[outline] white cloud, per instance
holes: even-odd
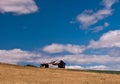
[[[90,70],[113,70],[113,71],[120,71],[120,66],[116,64],[116,65],[112,65],[112,66],[111,65],[95,65],[95,66],[88,66],[88,67],[84,67],[84,69],[90,69]],[[117,66],[116,65],[117,65]]]
[[[76,54],[83,52],[85,48],[84,46],[75,45],[69,44],[66,45],[58,44],[53,43],[53,44],[46,46],[43,48],[43,51],[50,53],[56,53],[67,52],[71,53]]]
[[[108,27],[109,25],[109,23],[105,22],[104,25],[104,27]]]
[[[115,65],[110,66],[108,65],[101,65],[89,66],[85,67],[87,66],[82,66],[75,65],[71,66],[66,66],[66,69],[74,69],[87,70],[109,70],[120,71],[120,66],[119,65],[115,66]]]
[[[120,38],[119,40],[120,36],[120,30],[113,30],[115,31],[110,31],[102,35],[98,41],[93,41],[95,40],[90,41],[90,43],[88,47],[89,48],[107,48],[116,47],[120,47]]]
[[[120,48],[114,48],[108,51],[108,55],[113,56],[119,57],[120,55]]]
[[[110,16],[112,14],[112,10],[110,9],[103,9],[96,12],[93,12],[85,11],[81,14],[76,17],[78,18],[76,18],[79,23],[80,21],[81,26],[84,28],[86,28],[94,24],[95,24],[100,20],[104,19],[106,17]]]
[[[118,64],[113,65],[109,68],[112,70],[120,71],[120,63]]]
[[[96,66],[90,66],[85,69],[97,70],[109,70],[110,68],[104,65],[100,65]]]
[[[92,25],[96,24],[98,21],[102,20],[107,17],[111,15],[112,15],[113,11],[111,8],[113,4],[114,4],[119,0],[103,0],[102,3],[103,6],[104,4],[104,8],[97,11],[96,12],[92,10],[86,10],[82,13],[77,16],[76,18],[77,22],[79,22],[81,24],[81,28],[86,29]],[[102,30],[103,28],[105,26],[102,26]],[[106,25],[107,27],[107,24]]]
[[[66,66],[66,69],[82,69],[95,70],[110,70],[110,67],[103,65],[90,66],[86,67],[84,65],[84,67],[76,65],[72,66]]]
[[[120,0],[103,0],[102,3],[107,9],[108,7],[108,9],[112,7],[112,5],[119,1]]]
[[[32,52],[26,51],[19,49],[13,49],[11,50],[0,50],[0,62],[6,63],[15,64],[23,62],[27,62],[38,63],[42,62],[43,59],[44,61],[44,57],[42,57],[42,56],[39,52],[39,54]]]
[[[106,55],[89,55],[81,54],[79,55],[67,55],[56,57],[57,59],[61,59],[66,61],[67,62],[77,64],[90,64],[94,63],[99,64],[109,64],[116,63],[120,63],[120,56],[118,57],[114,56],[116,57],[112,56]],[[113,59],[114,59],[114,60],[113,61]]]
[[[8,12],[18,14],[20,15],[21,14],[26,14],[33,13],[38,11],[38,8],[34,0],[0,0],[0,12],[3,13],[10,13]]]
[[[104,25],[95,27],[96,28],[92,29],[94,32],[98,32],[101,31],[105,28],[109,26],[109,23],[105,22]]]
[[[117,65],[108,66],[110,65],[99,65],[87,66],[88,67],[84,66],[74,65],[73,66],[69,65],[70,66],[66,66],[66,69],[74,69],[87,70],[109,70],[120,71],[120,66],[119,65],[115,66]]]
[[[39,64],[44,62],[48,62],[55,61],[57,58],[52,57],[44,55],[44,54],[37,52],[27,51],[19,49],[13,49],[9,50],[0,50],[0,62],[5,63],[15,64],[24,63],[34,63],[32,64],[36,63]]]
[[[67,66],[64,68],[69,69],[84,69],[84,67],[78,66]]]

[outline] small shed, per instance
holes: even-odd
[[[39,66],[45,68],[49,68],[49,64],[47,63],[43,63]]]
[[[57,66],[57,68],[65,68],[65,64],[67,64],[62,60],[55,60],[57,61],[53,61],[49,63],[43,63],[39,66],[41,67],[48,68],[50,67],[51,68],[50,66],[52,65],[53,66]]]

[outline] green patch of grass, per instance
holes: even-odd
[[[114,71],[102,70],[88,70],[89,72],[93,72],[102,73],[115,74],[120,74],[120,71]]]
[[[120,71],[115,71],[103,70],[85,70],[73,69],[67,69],[70,71],[76,71],[87,72],[91,72],[100,73],[113,74],[120,74]]]

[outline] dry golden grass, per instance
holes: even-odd
[[[61,69],[45,69],[29,67],[24,67],[9,65],[4,64],[0,64],[0,84],[120,84],[120,75],[114,74],[110,74],[96,73],[90,72],[72,71]]]

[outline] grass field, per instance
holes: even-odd
[[[95,71],[90,71],[78,70],[74,70],[58,69],[46,69],[42,68],[26,67],[19,66],[4,64],[0,64],[0,84],[120,84],[120,74],[118,72],[114,74],[113,74],[109,72],[109,75],[107,72]]]

